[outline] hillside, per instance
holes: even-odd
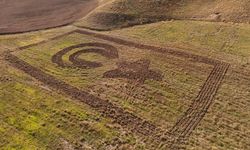
[[[31,0],[0,0],[0,150],[122,150],[250,150],[250,45],[249,0],[74,0],[45,0],[41,1]]]
[[[159,0],[155,1],[145,0],[114,0],[106,4],[101,7],[82,20],[75,24],[78,26],[99,30],[109,30],[115,28],[127,27],[132,25],[141,24],[166,20],[196,20],[215,21],[224,22],[247,23],[250,21],[250,4],[248,0],[183,0]]]

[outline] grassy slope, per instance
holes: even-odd
[[[202,50],[199,52],[205,55],[209,55],[210,53],[219,52],[223,54],[236,56],[246,58],[250,58],[249,50],[250,46],[249,44],[250,40],[249,35],[250,29],[250,25],[245,24],[241,24],[237,25],[226,23],[217,23],[197,21],[166,21],[168,22],[163,22],[146,25],[143,25],[125,29],[112,31],[111,33],[115,34],[118,36],[123,35],[128,36],[133,39],[140,39],[144,42],[148,42],[160,44],[167,46],[185,48],[200,49],[204,49],[204,54]]]
[[[119,126],[113,124],[111,120],[101,117],[100,114],[92,110],[87,106],[73,101],[65,95],[60,95],[56,94],[46,87],[35,81],[29,76],[20,71],[17,70],[7,64],[2,58],[2,52],[9,49],[30,44],[35,43],[48,38],[72,30],[72,27],[67,27],[63,28],[19,35],[1,36],[0,80],[0,149],[63,149],[72,148],[95,149],[107,149],[116,146],[117,139],[125,145],[130,142],[129,147],[137,147],[134,137],[130,134],[126,134],[121,130]],[[143,147],[140,143],[139,147]]]
[[[235,25],[224,23],[217,23],[186,21],[172,21],[140,26],[126,29],[113,31],[108,33],[118,36],[125,37],[130,39],[158,45],[176,47],[187,50],[191,52],[223,60],[231,63],[231,67],[223,85],[218,94],[217,98],[199,127],[192,136],[189,142],[189,149],[249,149],[250,131],[249,117],[250,113],[248,107],[250,103],[249,99],[250,95],[250,81],[249,77],[250,67],[250,55],[249,51],[250,39],[249,35],[250,31],[250,26],[245,24]],[[105,123],[111,124],[110,120],[101,117],[98,113],[94,112],[84,105],[73,102],[68,98],[64,96],[52,93],[25,74],[9,66],[1,60],[0,63],[0,75],[1,79],[0,84],[0,137],[5,137],[0,139],[1,146],[17,149],[40,149],[72,146],[77,147],[84,136],[88,139],[83,143],[87,147],[100,147],[104,149],[108,147],[103,146],[103,141],[110,141],[107,143],[112,143],[112,139],[119,138],[131,145],[132,149],[137,148],[144,148],[130,135],[124,135],[117,129],[106,127]],[[72,30],[72,27],[65,28],[21,35],[7,36],[0,37],[0,51],[30,44],[67,31]],[[79,119],[85,123],[90,124],[94,129],[89,132],[77,133],[82,128],[71,125],[73,121],[76,124],[80,124]],[[74,115],[64,115],[69,112]],[[133,146],[134,142],[139,145]],[[59,98],[61,102],[57,102]]]
[[[0,88],[1,92],[0,97],[1,101],[0,105],[1,121],[1,145],[0,147],[8,149],[14,148],[21,149],[52,149],[56,147],[60,148],[66,140],[73,147],[78,147],[81,143],[85,147],[98,147],[104,139],[111,139],[116,136],[117,131],[107,128],[106,124],[109,124],[109,121],[103,118],[98,114],[92,111],[86,106],[73,103],[66,97],[62,95],[52,94],[36,85],[31,85],[35,82],[30,77],[25,75],[21,72],[9,67],[6,69],[1,69],[5,72],[5,77],[8,77],[10,81],[1,82]]]
[[[99,114],[92,111],[86,106],[70,101],[70,99],[63,95],[57,95],[45,86],[38,83],[27,75],[11,67],[5,62],[1,60],[1,84],[0,88],[1,108],[1,135],[6,137],[1,140],[1,147],[6,148],[33,149],[52,149],[52,147],[65,147],[65,142],[67,146],[78,147],[88,147],[106,149],[108,144],[112,144],[113,140],[117,138],[124,143],[118,147],[122,148],[124,144],[133,149],[144,149],[138,138],[136,141],[131,134],[122,135],[124,131],[113,128],[108,119],[101,118]],[[155,121],[163,127],[167,127],[173,124],[178,116],[186,109],[191,99],[195,96],[202,81],[207,75],[202,75],[204,70],[199,73],[187,72],[183,75],[182,69],[175,65],[166,63],[160,67],[165,70],[166,78],[170,74],[174,74],[178,79],[166,79],[160,86],[157,82],[149,81],[145,84],[153,91],[146,93],[139,90],[140,94],[146,94],[148,101],[144,101],[140,98],[134,99],[130,96],[126,95],[120,91],[107,91],[110,100],[119,105],[127,109],[136,113],[147,120]],[[105,82],[116,85],[115,89],[125,85],[127,81],[122,82],[102,80],[100,74],[104,71],[110,70],[110,68],[102,68],[98,71],[92,71],[69,69],[62,69],[51,62],[51,56],[59,49],[75,44],[83,42],[96,41],[96,39],[89,39],[81,35],[76,34],[50,43],[37,46],[16,53],[19,57],[35,66],[40,68],[49,73],[78,87],[86,90],[94,88],[88,86],[97,85],[94,89],[105,88]],[[1,39],[2,52],[9,49],[13,50],[15,47],[22,46],[37,42],[73,29],[71,26],[64,28],[52,30],[44,32],[39,32],[20,35],[2,36]],[[119,47],[122,59],[131,59],[136,60],[140,57],[146,57],[153,60],[159,60],[152,64],[156,69],[160,63],[168,61],[165,59],[160,60],[156,54],[142,52],[142,54],[134,55],[132,59],[130,54],[140,51],[136,49],[128,51],[126,47]],[[161,97],[161,103],[151,102],[155,95],[160,94],[166,95],[167,99]],[[106,61],[108,60],[90,54],[84,59],[96,59]],[[110,64],[105,65],[110,67],[115,68],[115,61]],[[92,75],[87,78],[82,75],[87,73]],[[171,81],[171,86],[164,84],[169,80]],[[133,97],[134,89],[128,91]],[[185,87],[180,93],[175,91]],[[187,100],[183,101],[185,95]],[[121,92],[117,95],[113,95],[118,92]],[[15,134],[16,139],[12,139]],[[125,101],[124,98],[130,98]],[[21,114],[15,116],[14,114]]]
[[[153,1],[127,0],[115,0],[111,3],[108,3],[79,22],[75,25],[101,30],[106,30],[123,27],[150,22],[156,22],[161,20],[178,19],[182,20],[183,19],[203,20],[212,21],[240,22],[245,22],[245,23],[250,21],[250,14],[249,10],[250,4],[248,0],[214,0],[210,1],[204,0],[177,0],[173,1],[169,0]]]
[[[249,35],[250,29],[250,25],[234,25],[223,23],[200,22],[194,21],[174,21],[172,22],[164,22],[147,25],[143,25],[120,30],[112,31],[109,33],[122,37],[129,37],[131,40],[140,41],[144,43],[158,44],[165,46],[178,47],[197,54],[215,58],[224,61],[229,62],[231,66],[223,84],[219,91],[215,101],[204,120],[201,123],[201,124],[191,137],[189,143],[188,149],[234,149],[250,149],[248,142],[250,139],[249,132],[250,134],[250,127],[249,118],[250,112],[248,108],[250,103],[249,99],[250,93],[250,80],[249,76],[250,72],[250,39]]]
[[[51,58],[58,50],[68,46],[85,42],[107,42],[96,39],[89,38],[79,34],[74,34],[59,40],[31,48],[17,53],[18,57],[43,70],[48,73],[53,75],[73,85],[93,93],[105,96],[108,96],[108,99],[138,114],[146,119],[166,127],[174,123],[177,117],[180,116],[183,111],[187,109],[188,104],[196,95],[203,81],[207,75],[205,69],[198,73],[187,69],[184,69],[175,64],[167,63],[172,62],[179,63],[184,60],[175,59],[167,56],[161,59],[162,55],[156,54],[138,49],[129,48],[117,45],[119,52],[119,60],[126,60],[135,61],[142,58],[146,58],[151,61],[151,67],[154,69],[161,70],[165,77],[161,84],[157,82],[149,81],[143,85],[134,85],[126,84],[133,87],[130,91],[125,85],[127,81],[103,79],[102,76],[104,72],[114,69],[118,60],[111,60],[98,58],[105,66],[95,69],[91,69],[87,70],[83,69],[67,68],[63,69],[52,63]],[[165,96],[167,98],[162,98],[162,103],[151,101],[156,97],[157,93]],[[133,86],[136,86],[142,88],[137,91],[139,96],[134,95]],[[91,55],[84,56],[93,61],[94,57],[86,57]],[[173,73],[177,79],[171,79]],[[196,64],[189,63],[194,67],[197,67]],[[111,87],[109,88],[105,87],[107,83]],[[208,70],[212,69],[204,65],[204,66]],[[68,55],[63,58],[67,61]],[[96,91],[104,91],[99,93]],[[73,51],[68,54],[71,54],[75,51]],[[120,87],[124,89],[121,91]],[[141,90],[144,90],[143,94]],[[184,98],[186,102],[183,102]]]

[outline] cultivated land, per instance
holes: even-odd
[[[14,33],[32,31],[42,29],[50,28],[69,24],[83,17],[92,10],[97,7],[99,1],[95,0],[47,0],[43,1],[29,0],[22,1],[18,0],[2,0],[0,3],[1,14],[0,15],[0,34]]]
[[[214,22],[180,20],[176,22],[172,20],[111,31],[99,32],[81,28],[71,25],[54,29],[22,34],[0,36],[0,138],[0,149],[132,149],[222,149],[249,149],[250,133],[250,112],[248,107],[250,103],[250,61],[250,39],[249,35],[250,25]],[[98,7],[97,12],[112,4],[112,0],[98,4],[105,4],[104,7]],[[81,21],[86,22],[96,12],[94,11]],[[94,29],[100,26],[91,24]]]

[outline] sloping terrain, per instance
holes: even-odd
[[[250,39],[249,35],[250,31],[250,25],[246,24],[234,25],[226,23],[220,23],[197,21],[174,21],[172,22],[163,22],[146,25],[142,25],[125,29],[112,31],[111,33],[121,37],[129,37],[130,40],[135,41],[139,40],[144,43],[157,44],[168,47],[178,47],[181,49],[185,49],[185,51],[192,52],[229,63],[230,67],[225,78],[222,86],[219,90],[218,94],[208,111],[205,118],[191,136],[187,145],[187,149],[202,150],[219,149],[232,150],[237,149],[244,150],[250,148],[248,142],[250,139],[249,133],[250,123],[249,115],[250,115],[249,107],[250,99],[249,100],[250,92],[250,77],[249,79],[250,71]]]
[[[250,4],[248,0],[183,0],[166,0],[154,1],[148,0],[144,1],[138,0],[113,0],[113,1],[105,5],[97,10],[81,21],[75,24],[78,26],[80,26],[98,30],[109,30],[114,28],[118,28],[147,23],[173,19],[178,20],[197,20],[212,21],[235,22],[237,23],[242,22],[246,23],[250,22]]]
[[[0,18],[0,34],[14,33],[32,31],[42,29],[50,28],[64,25],[69,24],[82,17],[92,10],[97,7],[99,1],[95,0],[51,0],[47,1],[27,0],[23,1],[17,0],[2,0],[0,3],[0,11],[1,9]]]
[[[1,146],[5,148],[34,149],[51,148],[67,149],[67,147],[83,149],[157,149],[176,148],[199,149],[249,149],[249,112],[247,108],[249,104],[249,76],[250,70],[249,61],[249,41],[248,34],[250,30],[249,25],[232,25],[224,23],[214,23],[194,21],[172,21],[140,26],[99,34],[84,30],[76,30],[72,26],[53,30],[21,35],[1,36],[1,52],[11,50],[10,56],[2,52],[1,69],[1,91],[0,98],[4,100],[0,104],[1,122],[0,126]],[[210,65],[218,61],[223,63],[214,68]],[[184,142],[179,136],[188,138]],[[54,39],[55,35],[62,35]],[[170,141],[177,138],[177,142]],[[97,63],[99,66],[90,66]],[[174,49],[168,47],[179,47]],[[199,64],[204,62],[209,64]]]
[[[51,29],[20,34],[0,35],[0,150],[11,149],[46,149],[71,150],[75,149],[92,150],[195,150],[248,150],[250,138],[250,77],[250,27],[248,23],[248,0],[242,0],[154,0],[99,0],[96,9],[74,25],[70,25]],[[48,13],[36,14],[34,10],[31,14],[30,20],[42,17],[51,17]],[[75,0],[68,3],[63,0],[59,12]],[[76,26],[91,28],[98,30],[112,30],[100,32],[81,28]],[[79,4],[87,2],[78,0],[80,9],[85,8]],[[39,20],[45,26],[49,21]],[[28,20],[19,20],[20,25]],[[53,16],[51,21],[59,19]],[[45,0],[40,3],[45,3],[50,1]],[[245,22],[239,24],[230,22]],[[65,9],[70,14],[74,16],[69,10]],[[25,30],[30,31],[27,25]],[[74,10],[73,6],[68,8]]]

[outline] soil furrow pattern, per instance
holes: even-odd
[[[15,67],[30,75],[48,86],[90,106],[102,114],[103,116],[112,118],[114,122],[119,124],[126,129],[141,135],[152,137],[157,143],[164,141],[163,145],[159,144],[160,147],[166,147],[172,149],[182,149],[181,145],[186,141],[192,132],[199,124],[212,104],[230,65],[220,61],[186,52],[177,50],[142,44],[113,37],[106,35],[84,30],[76,30],[65,35],[76,33],[87,35],[99,39],[105,40],[117,44],[140,49],[149,50],[154,52],[165,53],[178,57],[184,58],[191,61],[208,64],[214,67],[201,88],[200,92],[183,115],[169,131],[164,131],[157,127],[152,123],[137,116],[111,103],[110,101],[101,99],[68,84],[63,81],[57,79],[51,75],[49,75],[39,69],[34,67],[10,53],[6,53],[5,58]],[[84,66],[83,68],[91,67],[94,68],[102,65],[94,62],[89,62],[79,58],[82,53],[87,53],[92,52],[97,53],[111,59],[118,58],[118,51],[114,46],[104,43],[87,43],[76,45],[61,50],[52,57],[52,61],[62,67],[68,66],[70,64],[65,64],[62,60],[62,56],[74,49],[79,48],[86,48],[72,54],[69,59],[74,67],[79,67]],[[21,49],[29,48],[29,47],[37,45],[32,43],[32,45],[23,47]],[[58,39],[57,36],[51,40]],[[36,43],[38,44],[42,44],[46,42]],[[124,68],[120,68],[121,71]]]
[[[156,132],[157,128],[151,123],[138,117],[131,113],[126,111],[123,109],[113,104],[106,100],[101,99],[90,94],[84,91],[79,90],[79,89],[68,84],[60,80],[59,80],[52,76],[47,74],[39,69],[36,68],[27,63],[15,56],[11,54],[6,54],[5,56],[6,60],[10,62],[14,67],[19,69],[30,75],[39,81],[47,85],[51,88],[55,89],[65,94],[90,106],[99,112],[103,114],[103,116],[113,118],[114,122],[119,124],[123,127],[132,131],[146,136],[151,135],[155,132]]]

